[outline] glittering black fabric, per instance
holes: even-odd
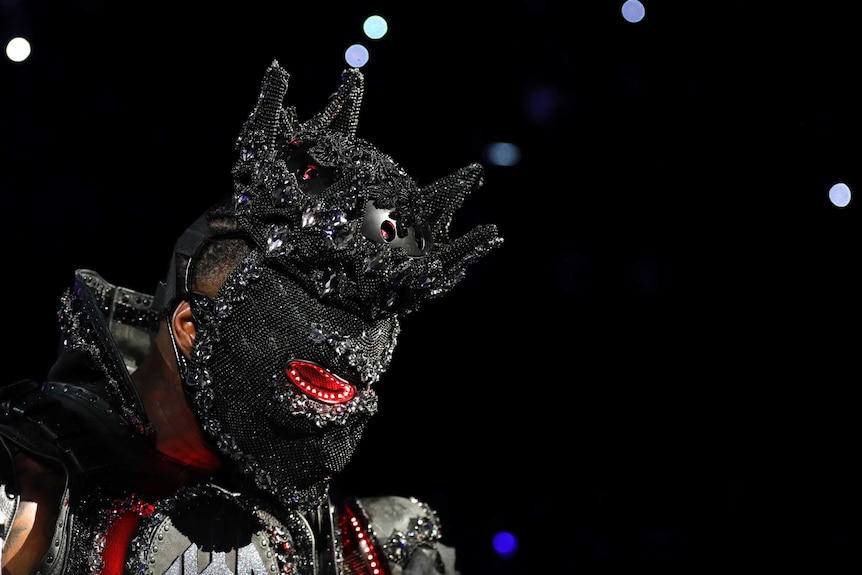
[[[194,304],[199,323],[195,346],[189,365],[188,386],[205,430],[214,437],[218,446],[259,489],[277,494],[288,507],[312,508],[321,502],[332,474],[341,471],[352,457],[368,418],[376,412],[377,400],[371,385],[388,366],[399,330],[396,318],[367,321],[350,312],[322,304],[286,276],[260,264],[259,254],[253,253],[226,282],[215,299],[195,298]],[[302,393],[285,376],[289,360],[302,359],[325,367],[331,372],[357,386],[357,396],[344,404],[326,405]]]
[[[265,490],[229,483],[225,488],[209,480],[166,492],[164,478],[175,478],[183,469],[150,448],[143,413],[136,413],[130,385],[128,370],[157,320],[150,310],[151,296],[111,285],[93,271],[78,270],[74,287],[62,296],[60,314],[64,345],[47,383],[27,380],[0,385],[0,448],[25,451],[51,461],[68,474],[68,489],[62,501],[50,548],[34,571],[47,575],[99,575],[105,566],[102,554],[112,525],[123,513],[134,513],[141,519],[126,550],[126,573],[153,575],[184,573],[282,573],[332,575],[378,572],[355,560],[344,562],[340,530],[335,530],[347,508],[322,499],[320,506],[301,511],[287,511],[265,496]],[[302,321],[317,318],[306,342],[301,336],[273,342],[268,349],[238,348],[230,351],[244,369],[281,348],[281,342],[305,355],[357,373],[387,359],[389,348],[397,333],[397,323],[391,319],[369,323],[325,307],[279,275],[265,269],[258,278],[253,256],[225,285],[218,306],[212,300],[197,302],[201,315],[215,313],[219,317],[203,317],[202,337],[224,351],[229,341],[242,342],[254,330],[280,326],[285,316],[269,318],[270,307],[257,305],[258,297],[245,299],[232,288],[247,281],[253,285],[245,293],[255,297],[260,290],[296,302],[281,312]],[[284,452],[260,453],[264,465],[273,465],[275,478],[295,473],[280,464],[308,465],[308,478],[327,473],[348,460],[365,419],[376,407],[371,394],[331,412],[316,408],[287,388],[264,382],[265,391],[256,394],[250,385],[244,398],[240,386],[226,386],[229,399],[218,410],[229,428],[241,429],[243,438],[257,436],[275,450],[278,435],[309,432],[313,438],[300,439]],[[401,497],[386,505],[369,502],[369,511],[377,511],[381,523],[374,524],[375,514],[356,508],[353,513],[364,533],[380,532],[378,556],[391,563],[390,572],[396,573],[411,555],[450,552],[436,541],[436,531],[421,530],[434,512],[417,505],[404,507]],[[7,502],[4,519],[8,521],[16,506],[14,474],[8,460],[0,479],[0,493]],[[232,324],[229,307],[233,305],[260,324]],[[265,416],[248,417],[244,405],[260,406]],[[435,567],[415,575],[455,574],[454,567],[444,572]],[[316,486],[291,487],[290,493],[312,493]],[[344,336],[323,329],[323,325],[341,325]],[[215,373],[229,372],[228,363],[214,362]],[[398,523],[393,523],[393,505],[401,502]],[[226,341],[207,335],[224,332]],[[269,393],[285,397],[269,402]],[[357,330],[365,330],[366,337],[356,336]],[[370,384],[356,382],[367,390]]]

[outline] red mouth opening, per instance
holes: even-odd
[[[294,360],[289,362],[285,371],[287,375],[297,388],[310,397],[324,403],[331,404],[340,404],[348,401],[355,396],[355,387],[346,381],[334,375],[324,368],[314,363],[300,360]]]

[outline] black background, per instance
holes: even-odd
[[[0,6],[4,39],[26,33],[34,46],[28,62],[0,64],[5,327],[5,377],[44,376],[57,348],[56,303],[76,268],[93,268],[111,282],[150,292],[163,272],[173,240],[207,203],[229,191],[234,139],[255,102],[263,72],[274,58],[292,73],[287,100],[303,119],[315,113],[338,84],[347,45],[363,41],[371,50],[359,134],[396,158],[422,184],[483,158],[485,144],[499,140],[518,143],[523,159],[516,167],[486,166],[485,186],[466,201],[453,226],[455,234],[481,223],[496,223],[507,243],[473,268],[458,289],[407,319],[392,369],[380,384],[381,412],[341,482],[347,491],[417,495],[439,509],[447,542],[457,546],[462,574],[748,572],[807,567],[820,574],[862,571],[862,508],[858,442],[859,208],[831,206],[827,188],[839,180],[860,191],[859,11],[852,3],[648,2],[645,21],[632,25],[621,18],[619,2],[404,3],[400,2],[306,3],[244,2],[231,7],[199,2],[155,3],[5,0]],[[496,557],[489,540],[501,528],[520,538],[519,554],[507,560]],[[378,42],[362,38],[361,21],[372,12],[387,16],[391,31]],[[528,104],[536,93],[553,103],[542,115]]]

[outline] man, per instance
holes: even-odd
[[[284,102],[289,74],[275,61],[266,71],[260,96],[237,141],[233,196],[209,209],[178,239],[166,278],[152,296],[111,284],[92,270],[77,270],[74,286],[62,296],[60,314],[64,346],[45,382],[19,381],[0,388],[0,529],[3,575],[96,574],[261,574],[455,573],[454,550],[440,542],[440,525],[433,510],[418,500],[401,497],[334,497],[329,482],[350,461],[367,421],[378,409],[373,385],[388,368],[400,331],[400,318],[456,286],[467,267],[502,243],[494,225],[480,226],[453,240],[447,234],[454,211],[482,182],[482,168],[475,164],[421,188],[388,156],[356,135],[364,79],[358,69],[345,70],[342,84],[322,111],[303,123]]]

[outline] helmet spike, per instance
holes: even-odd
[[[266,70],[257,104],[243,127],[240,138],[245,140],[249,150],[253,147],[262,150],[268,150],[273,148],[280,129],[279,123],[282,119],[282,103],[288,88],[289,75],[287,71],[281,68],[276,59]]]
[[[479,163],[472,163],[454,173],[443,177],[422,189],[425,204],[431,210],[428,217],[434,238],[442,239],[448,237],[448,231],[455,212],[460,208],[466,198],[483,184],[484,169]]]
[[[503,239],[499,236],[498,227],[492,223],[475,227],[453,241],[440,246],[436,258],[447,272],[444,284],[448,285],[449,289],[461,280],[467,267],[503,243]]]
[[[337,132],[349,137],[355,137],[357,132],[359,114],[364,94],[364,76],[357,68],[350,68],[343,71],[342,76],[342,82],[338,89],[331,97],[325,108],[302,125],[303,130],[315,131],[326,129]]]

